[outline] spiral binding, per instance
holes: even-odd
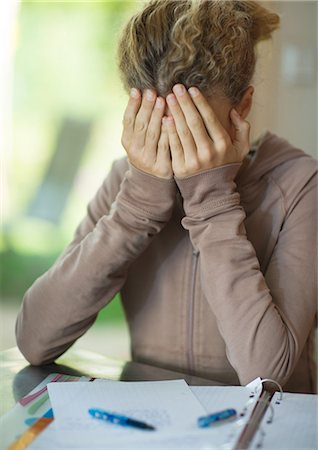
[[[274,420],[275,410],[272,403],[271,403],[270,399],[263,399],[256,396],[258,393],[261,386],[263,388],[264,382],[270,382],[274,384],[278,389],[280,393],[279,397],[279,401],[276,402],[278,405],[283,398],[283,390],[280,384],[274,380],[269,378],[265,378],[260,380],[260,384],[255,387],[253,391],[251,391],[250,398],[245,405],[235,421],[233,421],[233,426],[230,432],[227,437],[227,442],[220,447],[220,450],[229,450],[233,448],[233,439],[242,431],[243,419],[250,409],[254,407],[256,403],[265,403],[270,411],[270,415],[266,421],[267,424],[271,424]],[[244,424],[247,426],[252,425],[256,423],[258,425],[258,429],[255,437],[256,441],[254,448],[259,449],[263,447],[264,440],[266,433],[263,427],[259,424],[257,420],[250,418],[247,423]],[[204,447],[204,450],[211,450],[210,449]]]
[[[248,424],[253,423],[249,420],[246,424],[243,419],[247,413],[249,409],[250,409],[260,400],[259,398],[255,398],[255,393],[251,392],[251,397],[247,402],[240,413],[238,415],[237,419],[233,422],[233,426],[230,432],[227,437],[227,441],[224,445],[220,447],[220,450],[228,450],[232,448],[232,442],[235,437],[242,428],[243,424],[247,425]]]
[[[276,381],[272,379],[268,378],[263,378],[265,379],[261,379],[260,384],[262,387],[265,382],[269,382],[276,385],[278,388],[280,392],[280,396],[278,400],[281,401],[283,400],[283,390],[280,384]],[[259,387],[258,385],[255,389],[256,393],[258,391]]]
[[[280,403],[283,399],[283,390],[281,385],[275,380],[269,378],[265,378],[261,380],[260,384],[262,387],[264,383],[267,382],[274,384],[278,389],[280,394],[278,400],[274,403],[276,404],[280,404]],[[258,440],[255,444],[255,447],[258,449],[263,447],[264,440],[266,433],[261,425],[259,425],[258,433],[257,434]],[[274,420],[274,413],[275,411],[273,406],[270,400],[260,399],[258,399],[258,402],[263,402],[267,404],[271,412],[270,416],[266,421],[267,424],[271,424]],[[255,390],[257,392],[259,388],[259,386],[257,386]]]
[[[258,398],[257,401],[249,401],[248,403],[252,404],[253,403],[263,403],[267,405],[270,408],[271,414],[269,418],[266,423],[268,423],[269,424],[273,422],[274,418],[274,409],[270,401],[264,399]],[[266,433],[261,425],[259,425],[257,434],[259,434],[259,440],[256,444],[256,448],[261,448],[263,443],[264,439]],[[247,425],[251,425],[258,421],[251,419],[250,419],[247,424]],[[245,409],[248,406],[246,405]]]

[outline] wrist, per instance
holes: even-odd
[[[175,185],[175,181],[172,172],[168,170],[159,174],[154,172],[147,171],[143,169],[138,167],[129,160],[128,161],[129,169],[133,174],[134,178],[139,179],[137,178],[143,179],[147,177],[158,181],[163,180],[163,182],[168,181],[169,181]]]
[[[128,159],[130,167],[140,172],[148,175],[152,177],[167,180],[173,180],[173,174],[171,164],[160,164],[160,166],[153,165],[150,167],[142,167],[137,165],[129,160]]]

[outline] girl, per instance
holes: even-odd
[[[98,312],[120,291],[131,337],[132,356],[134,360],[177,370],[231,384],[245,384],[258,376],[274,378],[291,391],[313,392],[315,388],[315,366],[313,349],[314,323],[316,312],[316,207],[317,166],[313,158],[267,130],[253,145],[249,143],[249,124],[246,119],[251,108],[254,89],[250,83],[255,69],[255,44],[270,37],[279,24],[279,17],[254,1],[153,0],[128,21],[119,43],[119,66],[125,87],[131,92],[124,116],[122,142],[128,157],[114,163],[111,171],[88,206],[87,215],[77,228],[74,239],[51,269],[37,280],[25,295],[16,328],[18,346],[32,364],[49,363],[62,353],[93,324]]]

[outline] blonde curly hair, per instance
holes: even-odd
[[[255,45],[259,42],[270,38],[273,31],[279,27],[280,17],[254,0],[151,0],[141,11],[132,16],[122,31],[118,47],[118,64],[124,86],[128,91],[133,87],[143,90],[147,88],[155,89],[159,95],[166,96],[171,90],[174,84],[181,83],[187,87],[196,86],[206,95],[225,95],[233,105],[238,104],[253,76],[256,62]]]

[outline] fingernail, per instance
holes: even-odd
[[[168,104],[173,105],[175,105],[177,101],[176,100],[175,96],[173,94],[169,94],[167,97],[167,100]]]
[[[182,96],[184,94],[185,90],[184,86],[180,84],[178,84],[174,86],[173,91],[177,94],[175,95]]]
[[[234,115],[239,118],[240,118],[240,114],[238,112],[234,107],[232,110]]]
[[[155,95],[154,92],[149,89],[147,89],[146,92],[146,96],[147,100],[152,101],[155,99]]]
[[[139,96],[139,93],[137,89],[136,88],[132,88],[130,92],[131,97],[136,98],[140,97]]]
[[[164,103],[162,98],[158,97],[156,100],[155,104],[155,108],[160,109],[162,108]]]
[[[191,96],[191,97],[195,97],[199,95],[199,90],[197,88],[193,87],[190,87],[188,91]]]

